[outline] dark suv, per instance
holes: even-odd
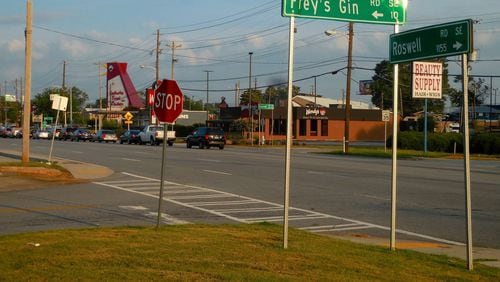
[[[222,150],[224,147],[226,139],[224,133],[224,132],[221,128],[211,127],[200,127],[196,129],[191,135],[187,136],[186,140],[187,148],[191,148],[193,145],[197,146],[201,149],[205,148],[209,149],[210,147],[215,146]]]
[[[65,140],[63,141],[69,140],[71,139],[72,133],[78,129],[77,127],[64,127],[66,128],[62,128],[59,134],[58,139],[61,140]]]

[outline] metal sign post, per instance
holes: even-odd
[[[467,245],[467,261],[469,270],[473,270],[473,263],[472,240],[472,226],[471,193],[470,163],[469,144],[469,117],[468,94],[468,54],[462,54],[462,65],[463,71],[462,75],[463,79],[462,84],[464,97],[463,95],[464,128],[463,138],[464,148],[464,173],[466,201],[466,223]]]
[[[295,21],[294,17],[291,17],[289,23],[289,47],[288,70],[288,88],[287,111],[287,120],[286,141],[285,164],[284,206],[283,229],[283,248],[287,250],[288,244],[288,226],[289,204],[290,176],[290,165],[292,137],[292,105],[293,83],[293,76],[294,54],[294,37]]]
[[[398,96],[399,65],[395,63],[394,68],[394,74],[393,97],[393,131],[392,154],[392,158],[391,191],[391,226],[390,247],[391,251],[396,249],[396,212],[397,190],[397,151],[398,129],[398,116],[399,118],[398,109]],[[395,34],[399,33],[399,25],[394,25],[394,32]]]

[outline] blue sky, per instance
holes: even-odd
[[[149,85],[154,77],[154,71],[149,68],[140,68],[141,65],[153,66],[155,57],[151,53],[156,43],[155,31],[160,28],[162,54],[160,58],[160,74],[162,78],[170,77],[171,49],[166,45],[173,41],[183,46],[176,49],[175,77],[184,90],[184,94],[199,99],[206,99],[206,70],[210,70],[210,102],[218,101],[225,95],[230,105],[234,105],[234,85],[239,82],[242,89],[248,87],[249,58],[248,52],[253,51],[252,72],[257,78],[257,86],[264,86],[287,80],[288,19],[281,16],[281,0],[257,0],[248,1],[238,0],[167,0],[85,0],[33,0],[34,13],[33,50],[33,95],[50,86],[61,85],[63,60],[67,60],[67,84],[76,86],[86,91],[93,101],[98,98],[98,79],[97,62],[116,61],[129,62],[128,70],[135,85],[139,90]],[[471,64],[473,74],[499,75],[500,7],[498,0],[459,1],[453,0],[409,0],[407,24],[401,27],[402,31],[424,26],[471,18],[480,22],[475,27],[475,48],[479,50],[479,61]],[[302,79],[341,68],[347,65],[347,26],[346,22],[303,19],[297,19],[298,31],[296,35],[295,78]],[[24,75],[24,36],[26,0],[8,0],[3,3],[0,12],[0,82],[7,81],[7,92],[13,92],[12,81]],[[388,58],[388,38],[394,26],[366,24],[355,24],[354,51],[354,66],[373,69],[377,62]],[[318,94],[333,98],[339,98],[346,84],[345,72],[332,76],[322,76],[317,79]],[[353,70],[353,83],[371,78],[374,72],[363,70]],[[310,79],[298,83],[303,92],[311,92],[314,81]],[[369,97],[356,95],[357,87],[353,86],[353,100],[369,101]],[[458,63],[450,62],[450,73],[459,73]],[[337,34],[328,38],[323,32],[328,29],[337,29]],[[493,88],[498,88],[500,83],[495,81]]]

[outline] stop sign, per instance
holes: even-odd
[[[155,90],[154,97],[154,110],[155,114],[160,122],[173,123],[178,117],[181,113],[183,109],[183,95],[176,81],[164,79],[157,89]]]

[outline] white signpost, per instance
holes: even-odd
[[[52,102],[52,109],[57,110],[56,120],[55,125],[53,129],[52,135],[52,139],[50,149],[48,160],[49,165],[51,163],[51,159],[56,132],[57,124],[58,124],[59,114],[60,111],[66,111],[68,102],[68,98],[57,94],[50,94],[50,98]]]

